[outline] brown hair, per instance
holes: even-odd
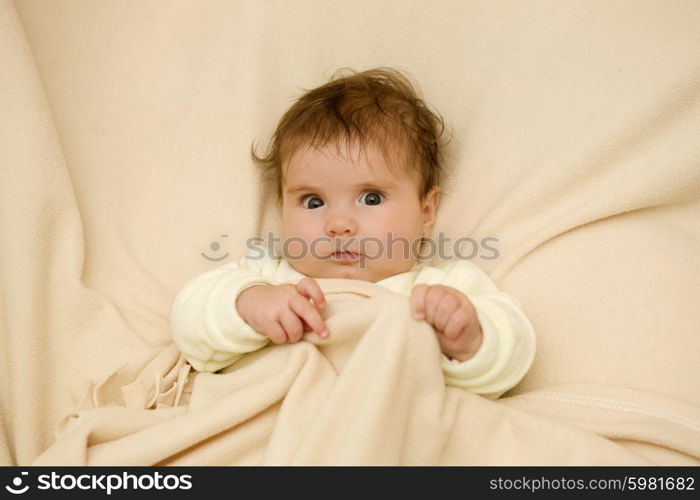
[[[345,68],[350,74],[342,75],[342,68],[326,84],[305,93],[282,116],[272,137],[266,156],[257,156],[254,143],[251,148],[252,158],[261,169],[265,180],[276,185],[278,201],[282,200],[282,168],[299,148],[306,146],[321,147],[334,141],[340,154],[340,143],[345,142],[349,153],[351,143],[358,142],[362,151],[370,143],[379,147],[388,166],[395,165],[392,152],[403,151],[403,160],[409,172],[420,178],[419,193],[422,201],[432,186],[439,186],[443,170],[443,144],[441,138],[445,129],[444,122],[439,114],[430,110],[420,98],[411,82],[400,72],[391,68],[378,68],[360,72]]]

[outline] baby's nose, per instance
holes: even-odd
[[[326,231],[328,235],[337,235],[341,234],[346,235],[353,235],[357,233],[358,227],[357,221],[351,214],[345,213],[336,213],[329,216],[326,225]]]

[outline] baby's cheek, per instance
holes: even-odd
[[[300,259],[289,259],[290,266],[298,272],[305,275],[313,278],[320,277],[318,261],[311,258],[307,257]]]
[[[377,237],[368,237],[362,239],[360,242],[360,248],[358,249],[367,259],[374,260],[382,259],[386,258],[386,246],[385,242]]]
[[[308,247],[302,239],[298,237],[291,237],[286,239],[284,243],[283,248],[285,252],[285,257],[296,261],[305,257],[306,255],[306,250]]]

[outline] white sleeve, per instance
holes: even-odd
[[[440,284],[453,287],[466,294],[474,306],[483,331],[483,339],[480,348],[473,357],[465,361],[451,360],[446,356],[442,355],[442,365],[446,384],[461,387],[489,398],[496,399],[519,382],[529,370],[534,358],[536,342],[534,330],[517,299],[499,291],[490,278],[473,263],[463,260],[459,260],[450,263],[442,268],[429,267],[417,275],[415,283]]]
[[[259,349],[267,344],[268,338],[252,329],[239,315],[235,306],[236,299],[241,292],[256,284],[277,284],[274,278],[279,262],[265,255],[262,251],[252,251],[239,261],[228,263],[220,267],[204,273],[190,280],[176,296],[171,310],[171,327],[175,343],[192,367],[198,371],[214,372],[235,362],[245,354]]]

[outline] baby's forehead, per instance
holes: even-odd
[[[299,146],[281,161],[281,180],[292,177],[326,173],[332,173],[339,165],[345,169],[352,169],[354,175],[385,178],[400,178],[413,173],[408,167],[405,153],[394,150],[390,151],[375,144],[327,144],[320,146],[306,143]]]

